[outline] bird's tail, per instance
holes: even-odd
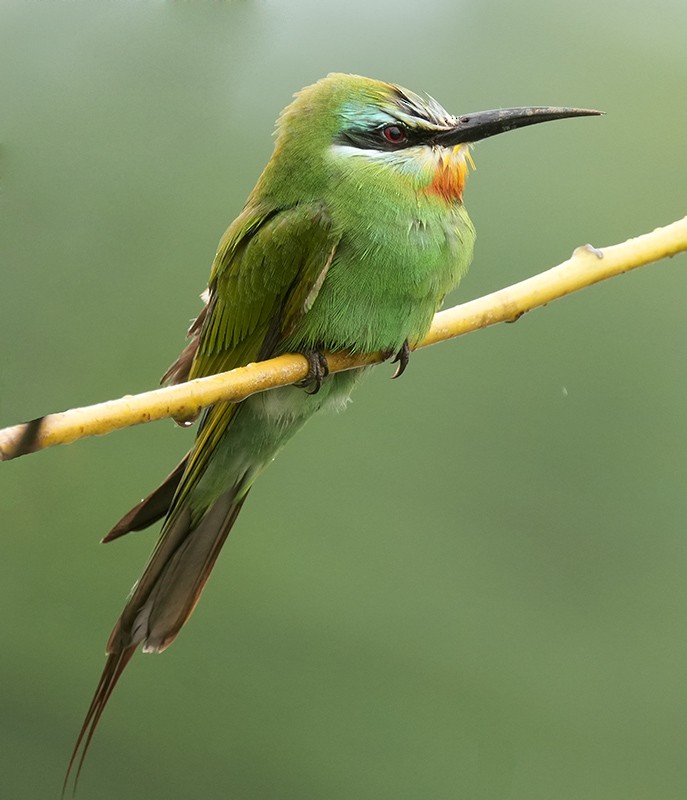
[[[168,513],[172,504],[174,496],[184,474],[190,454],[188,454],[164,480],[160,485],[138,503],[117,522],[101,541],[106,544],[130,532],[143,530],[156,522]]]
[[[187,505],[169,516],[142,576],[134,588],[121,615],[115,625],[108,642],[106,664],[81,728],[68,765],[63,790],[63,795],[75,767],[73,786],[75,790],[84,760],[105,707],[120,677],[140,643],[145,652],[161,652],[171,643],[193,611],[223,545],[241,509],[250,487],[240,481],[216,500],[199,520],[194,520]]]
[[[64,797],[72,771],[76,765],[76,770],[74,774],[73,787],[75,791],[83,764],[93,736],[99,720],[110,696],[116,685],[118,680],[137,648],[137,644],[133,644],[120,652],[108,654],[106,664],[83,723],[69,761],[62,789],[62,797]]]

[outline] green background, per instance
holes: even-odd
[[[82,777],[79,799],[204,797],[249,800],[501,800],[683,798],[687,789],[687,619],[685,299],[685,256],[600,285],[523,318],[416,354],[404,379],[391,383],[389,365],[374,371],[344,415],[318,417],[293,441],[255,488],[191,623],[164,656],[136,656],[105,713]],[[2,142],[0,341],[0,425],[151,388],[181,348],[187,323],[197,313],[215,247],[270,155],[272,122],[295,90],[332,70],[358,72],[429,92],[456,114],[507,105],[556,104],[601,107],[606,117],[555,123],[499,137],[478,145],[465,199],[479,233],[475,261],[455,301],[479,296],[557,264],[584,242],[605,246],[670,222],[686,213],[687,7],[682,0],[573,3],[431,0],[421,2],[117,2],[1,2],[0,11],[0,119]],[[0,466],[0,635],[0,795],[14,800],[58,797],[69,752],[101,670],[106,637],[155,539],[149,531],[102,548],[97,542],[116,519],[168,472],[194,435],[163,422],[37,454]]]

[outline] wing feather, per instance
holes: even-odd
[[[246,209],[230,227],[221,242],[212,269],[206,308],[191,329],[194,340],[167,373],[177,381],[215,374],[269,357],[312,305],[335,255],[339,238],[324,207],[320,204],[300,204],[277,212],[262,205]],[[231,403],[218,403],[204,413],[200,429],[173,505],[177,509],[205,469],[218,443],[226,431],[238,406]],[[191,347],[194,358],[189,365]]]

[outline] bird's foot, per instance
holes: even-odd
[[[395,379],[401,376],[404,372],[410,360],[410,350],[407,338],[401,348],[396,354],[391,363],[399,363],[391,379]]]
[[[315,349],[301,352],[308,362],[309,368],[307,377],[294,385],[305,389],[307,394],[313,395],[318,393],[322,385],[323,381],[329,374],[329,368],[325,355],[320,351]]]

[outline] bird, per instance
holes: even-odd
[[[194,610],[222,547],[257,477],[272,461],[280,449],[318,410],[343,408],[367,367],[328,375],[326,352],[381,353],[398,363],[394,378],[405,372],[411,352],[427,332],[447,293],[456,287],[472,261],[475,231],[462,199],[474,142],[517,128],[552,120],[600,114],[592,109],[537,106],[493,110],[453,116],[429,95],[420,95],[395,84],[351,74],[333,73],[296,93],[277,119],[274,152],[241,211],[222,236],[212,265],[204,307],[188,331],[189,343],[163,377],[163,383],[181,383],[286,353],[302,353],[308,361],[308,378],[301,384],[256,394],[238,403],[219,401],[201,414],[193,447],[162,484],[136,505],[103,538],[106,543],[163,519],[160,535],[140,579],[133,588],[106,644],[106,663],[69,759],[64,788],[75,767],[74,788],[100,718],[122,673],[136,651],[161,652],[171,644]]]

